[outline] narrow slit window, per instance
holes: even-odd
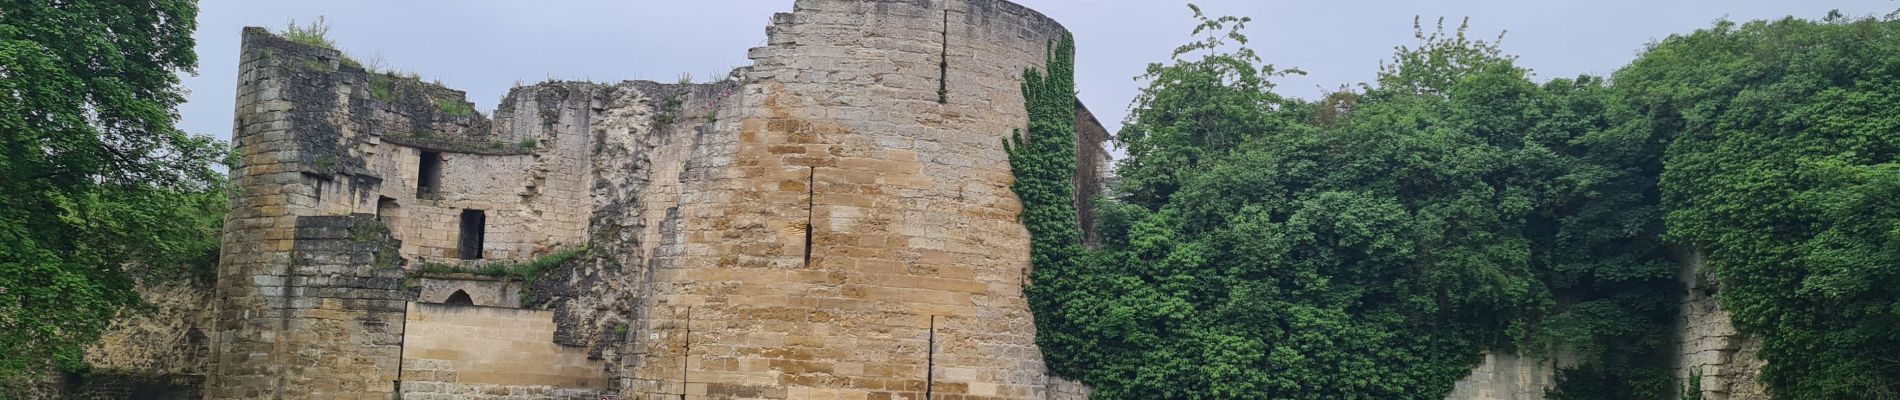
[[[814,228],[813,207],[815,203],[815,167],[811,167],[808,174],[807,192],[807,220],[805,225],[804,240],[804,266],[810,267],[813,253],[812,249]]]
[[[461,215],[459,245],[459,255],[461,259],[470,260],[483,259],[483,248],[485,236],[485,212],[481,210],[464,210]]]
[[[438,191],[441,176],[442,158],[440,152],[430,151],[422,151],[419,156],[417,189],[416,196],[420,198],[435,198]]]
[[[939,76],[938,101],[941,104],[947,103],[947,87],[948,27],[950,16],[950,10],[943,10],[943,28],[941,32]]]

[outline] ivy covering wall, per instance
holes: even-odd
[[[1900,399],[1900,160],[1900,22],[1893,17],[1853,19],[1834,14],[1821,21],[1791,19],[1722,24],[1660,42],[1614,77],[1634,115],[1629,135],[1664,146],[1660,184],[1671,239],[1703,251],[1720,285],[1716,296],[1742,330],[1763,335],[1764,380],[1780,399]]]
[[[1900,376],[1900,292],[1900,170],[1892,165],[1900,133],[1900,51],[1893,21],[1879,19],[1729,23],[1657,43],[1610,82],[1592,75],[1538,81],[1492,40],[1468,39],[1465,27],[1419,26],[1416,45],[1398,47],[1373,81],[1311,101],[1277,96],[1271,80],[1299,70],[1276,68],[1246,47],[1245,18],[1203,16],[1196,7],[1195,41],[1178,48],[1170,62],[1151,64],[1117,143],[1125,152],[1112,198],[1096,199],[1101,247],[1082,249],[1073,208],[1073,44],[1065,38],[1055,43],[1045,72],[1027,71],[1024,89],[1031,127],[1008,143],[1025,225],[1033,237],[1031,302],[1042,348],[1053,374],[1079,379],[1107,399],[1442,399],[1485,351],[1565,358],[1552,399],[1662,399],[1683,392],[1669,367],[1682,257],[1703,251],[1722,282],[1720,298],[1744,330],[1766,337],[1767,381],[1781,398],[1891,398]]]

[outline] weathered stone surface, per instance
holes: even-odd
[[[1545,398],[1545,391],[1553,386],[1555,373],[1560,361],[1558,355],[1529,355],[1485,353],[1483,363],[1473,369],[1470,375],[1455,383],[1454,390],[1445,397],[1449,400],[1532,400]]]
[[[478,306],[515,308],[522,304],[521,293],[522,283],[511,277],[489,277],[464,273],[454,274],[425,274],[413,279],[416,293],[415,301],[427,303],[447,303],[458,291],[466,295],[472,304]]]
[[[1732,325],[1728,311],[1722,308],[1713,296],[1719,289],[1719,284],[1706,269],[1700,254],[1690,254],[1678,276],[1688,290],[1681,304],[1675,332],[1677,332],[1675,370],[1677,381],[1686,383],[1698,374],[1703,398],[1709,400],[1767,400],[1771,398],[1758,378],[1764,363],[1758,356],[1762,343],[1759,337],[1740,332]]]
[[[554,329],[553,312],[496,307],[411,303],[407,311],[402,358],[401,394],[403,399],[426,398],[431,395],[447,395],[456,398],[518,398],[523,395],[533,398],[593,398],[609,385],[603,362],[588,359],[586,349],[559,345],[552,341]]]
[[[146,288],[175,298],[161,317],[115,329],[95,363],[177,377],[157,380],[108,376],[68,394],[109,398],[133,391],[195,397],[200,373],[205,398],[354,398],[457,399],[588,398],[615,392],[631,398],[874,399],[1085,399],[1089,388],[1045,373],[1022,289],[1028,276],[1028,246],[1001,139],[1026,124],[1019,84],[1023,69],[1040,67],[1063,27],[1033,11],[1002,0],[800,0],[766,27],[766,45],[748,51],[753,63],[716,82],[695,84],[551,82],[513,88],[491,117],[470,111],[461,91],[347,65],[337,51],[292,43],[254,27],[245,30],[233,139],[240,158],[216,284],[210,289]],[[1700,371],[1706,399],[1766,399],[1757,381],[1759,340],[1735,332],[1692,261],[1680,330],[1678,378]],[[1485,363],[1457,385],[1452,399],[1540,399],[1556,363],[1538,356],[1486,355]],[[1108,169],[1107,131],[1078,103],[1078,207],[1085,232],[1093,225],[1086,199],[1103,192]],[[589,250],[526,284],[516,279],[421,273],[423,265],[479,268],[490,261],[517,262],[580,245]],[[480,261],[460,259],[461,214],[482,209],[487,219]],[[434,190],[420,190],[424,154],[440,155],[441,173]],[[438,305],[457,289],[469,293],[473,306]],[[210,365],[190,354],[212,346]],[[196,340],[189,331],[216,321]]]
[[[919,398],[925,393],[967,399],[1086,398],[1086,387],[1045,374],[1023,292],[1029,255],[1001,139],[1026,124],[1019,82],[1023,69],[1041,67],[1050,41],[1067,32],[1035,11],[997,0],[887,1],[803,0],[771,20],[766,45],[749,52],[755,63],[718,82],[698,84],[551,82],[514,88],[490,117],[468,111],[460,91],[350,66],[333,50],[294,44],[255,28],[246,29],[234,139],[241,157],[217,284],[216,362],[205,390],[209,398],[500,398],[589,397],[603,388],[633,397],[742,398]],[[544,310],[509,310],[512,280],[420,273],[423,266],[483,267],[492,260],[513,263],[584,244],[589,251],[538,276],[515,300]],[[1106,163],[1105,131],[1087,117],[1077,137],[1083,159],[1076,183],[1098,192]],[[479,261],[461,260],[462,214],[479,209],[487,216]],[[459,329],[417,310],[480,312]],[[421,189],[427,157],[441,159],[435,190]],[[434,305],[463,290],[474,306]],[[558,358],[509,357],[529,347]]]
[[[1042,66],[1050,42],[1066,31],[1038,13],[1001,1],[799,1],[769,27],[767,45],[750,51],[754,62],[735,98],[717,111],[716,120],[685,165],[677,232],[660,244],[632,349],[623,391],[655,395],[680,394],[718,398],[920,398],[924,393],[969,398],[1045,398],[1049,391],[1022,289],[1027,265],[1027,236],[1015,216],[1021,207],[1007,187],[1011,179],[1002,138],[1026,124],[1019,81],[1023,69]],[[935,356],[929,343],[934,325]]]
[[[22,384],[21,391],[0,393],[0,398],[23,400],[54,399],[199,399],[208,361],[212,319],[210,281],[198,276],[148,276],[140,267],[131,267],[138,273],[135,289],[147,305],[123,310],[95,343],[85,346],[85,358],[91,369],[83,375],[71,375],[49,371],[46,375]]]

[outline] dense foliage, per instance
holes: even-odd
[[[1741,329],[1763,334],[1764,379],[1781,399],[1900,398],[1900,160],[1900,19],[1846,19],[1836,14],[1823,21],[1788,19],[1770,22],[1730,23],[1661,41],[1614,78],[1636,114],[1628,134],[1666,145],[1660,182],[1671,237],[1702,251],[1721,286],[1716,295]]]
[[[177,73],[191,70],[195,63],[192,34],[197,11],[195,2],[166,0],[96,2],[0,0],[0,133],[0,260],[0,350],[0,386],[52,370],[75,371],[85,368],[80,347],[96,338],[117,312],[139,303],[133,273],[161,272],[185,265],[206,266],[215,258],[224,203],[223,178],[212,166],[226,156],[222,145],[211,139],[186,135],[174,127],[176,105],[184,100]]]
[[[1074,250],[1072,221],[1063,220],[1067,178],[1046,159],[1073,154],[1052,144],[1048,153],[1017,146],[1018,190],[1025,202],[1024,222],[1037,238],[1031,299],[1051,370],[1089,383],[1101,398],[1442,398],[1484,351],[1541,354],[1568,359],[1550,399],[1656,399],[1682,393],[1665,363],[1679,295],[1677,258],[1693,249],[1663,241],[1665,214],[1677,233],[1722,268],[1759,268],[1722,277],[1787,292],[1768,301],[1826,305],[1778,317],[1825,316],[1836,334],[1777,351],[1779,328],[1742,321],[1770,337],[1770,366],[1795,349],[1830,345],[1831,351],[1770,368],[1778,387],[1816,379],[1811,375],[1787,377],[1790,369],[1829,366],[1829,357],[1861,362],[1835,369],[1835,386],[1862,392],[1808,392],[1791,398],[1881,397],[1878,385],[1892,380],[1890,346],[1893,274],[1882,230],[1893,222],[1852,216],[1884,216],[1886,143],[1897,125],[1874,117],[1895,111],[1890,85],[1844,80],[1803,82],[1789,89],[1828,92],[1809,105],[1786,103],[1794,94],[1747,95],[1742,75],[1772,73],[1785,64],[1872,74],[1894,71],[1882,57],[1853,61],[1821,59],[1891,53],[1892,37],[1868,20],[1801,43],[1759,33],[1733,33],[1727,25],[1661,43],[1610,83],[1591,75],[1537,83],[1493,42],[1466,39],[1464,29],[1420,31],[1418,47],[1400,47],[1373,82],[1310,103],[1273,95],[1270,79],[1282,73],[1245,48],[1244,18],[1206,18],[1197,10],[1199,40],[1178,49],[1172,64],[1154,64],[1117,143],[1127,150],[1116,198],[1098,200],[1101,249]],[[1835,141],[1791,141],[1787,151],[1837,155],[1812,161],[1810,175],[1785,175],[1790,159],[1760,158],[1751,141],[1721,150],[1701,141],[1744,140],[1718,132],[1691,141],[1695,127],[1742,126],[1705,113],[1787,122],[1766,108],[1828,115]],[[1789,259],[1748,255],[1752,267],[1722,267],[1728,251],[1762,251],[1760,245],[1822,216],[1839,218],[1827,235],[1796,236],[1805,251],[1832,262],[1834,288],[1822,291],[1786,282]],[[1724,173],[1785,178],[1818,193],[1760,192],[1762,185],[1731,183],[1727,193],[1707,187],[1724,181],[1679,184],[1676,179]],[[1803,53],[1738,46],[1708,36],[1740,38],[1810,51],[1806,62],[1788,59]],[[1780,214],[1788,202],[1806,202],[1814,213],[1801,219]],[[1766,303],[1728,300],[1723,299],[1745,319]],[[1718,205],[1690,193],[1758,203]],[[1834,302],[1794,301],[1796,292],[1811,297],[1840,296]],[[1786,21],[1771,26],[1850,26]],[[1709,222],[1690,219],[1740,216],[1755,219]],[[1758,107],[1746,110],[1725,104],[1736,98]],[[1827,80],[1827,73],[1800,71],[1800,77]],[[1025,91],[1031,100],[1050,94]]]

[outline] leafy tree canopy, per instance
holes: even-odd
[[[0,133],[0,229],[0,349],[0,383],[13,382],[51,369],[74,371],[84,369],[81,346],[96,338],[118,311],[140,303],[126,266],[139,265],[155,268],[209,264],[217,249],[217,230],[224,209],[223,178],[212,166],[226,155],[223,145],[207,137],[193,137],[174,128],[176,105],[184,100],[177,73],[191,71],[196,61],[192,48],[197,9],[195,1],[80,1],[0,0]]]
[[[1661,145],[1660,190],[1670,237],[1702,251],[1720,286],[1716,295],[1741,329],[1763,336],[1764,379],[1780,398],[1900,398],[1900,203],[1900,37],[1900,19],[1847,18],[1835,13],[1821,21],[1790,19],[1742,23],[1720,22],[1714,27],[1660,41],[1615,76],[1616,86],[1633,114],[1623,135]]]
[[[1652,186],[1632,163],[1644,160],[1606,133],[1619,109],[1603,80],[1589,76],[1537,83],[1492,41],[1468,39],[1462,26],[1453,31],[1418,29],[1418,46],[1397,48],[1374,82],[1309,103],[1280,97],[1270,92],[1276,69],[1244,47],[1243,18],[1209,18],[1196,11],[1203,39],[1177,49],[1174,64],[1151,66],[1129,122],[1116,138],[1130,156],[1119,165],[1121,198],[1100,200],[1102,248],[1045,259],[1053,244],[1037,240],[1031,301],[1039,323],[1039,340],[1055,373],[1082,379],[1102,398],[1179,398],[1442,399],[1485,351],[1542,353],[1559,347],[1578,359],[1555,398],[1663,398],[1674,390],[1657,354],[1674,311],[1674,267],[1656,236],[1660,231]],[[1024,219],[1033,236],[1070,235],[1075,223],[1044,220],[1063,214],[1035,211],[1067,204],[1026,193]],[[1018,166],[1019,189],[1068,179],[1027,173]]]

